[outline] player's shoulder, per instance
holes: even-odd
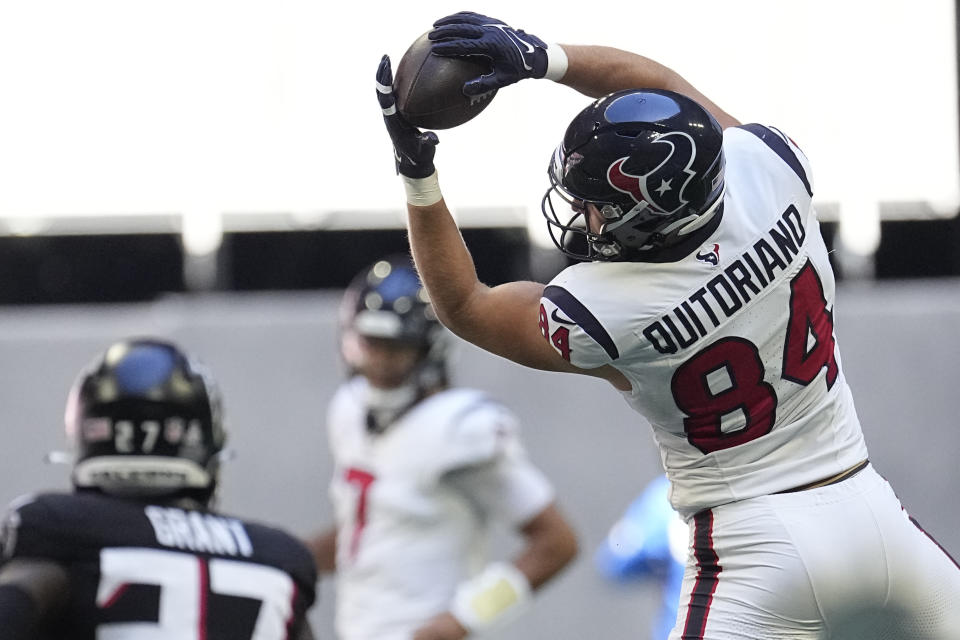
[[[797,143],[781,129],[771,125],[756,123],[749,123],[725,129],[723,145],[728,169],[728,181],[732,170],[734,176],[757,171],[762,168],[768,170],[775,168],[799,181],[808,195],[813,196],[813,182],[810,164],[805,154]],[[761,157],[764,161],[758,162]]]
[[[51,492],[23,496],[11,502],[4,520],[3,545],[5,556],[44,557],[65,561],[77,560],[98,553],[101,548],[122,542],[128,546],[151,543],[152,537],[148,522],[144,518],[142,504],[91,492],[65,493]]]
[[[312,585],[317,581],[316,567],[310,552],[302,541],[290,532],[280,527],[254,519],[241,518],[224,514],[212,514],[217,517],[226,518],[241,523],[250,542],[251,550],[250,560],[280,569],[294,577],[300,582],[307,585]]]
[[[643,280],[646,275],[669,269],[672,263],[637,262],[625,261],[616,262],[595,261],[577,263],[567,267],[555,275],[544,288],[544,297],[559,302],[561,307],[575,307],[577,303],[618,299],[622,299],[624,288],[629,283],[635,285],[638,280]],[[573,298],[567,304],[563,303],[569,298]]]
[[[551,319],[555,322],[563,324],[562,317],[566,318],[586,329],[596,322],[595,314],[603,314],[606,308],[616,309],[622,307],[624,290],[633,290],[647,281],[650,273],[660,270],[662,266],[656,263],[625,262],[587,262],[571,265],[560,272],[545,286],[542,298],[549,301],[563,313],[559,318],[556,312]]]
[[[422,402],[419,408],[424,412],[417,417],[427,427],[434,446],[430,455],[435,455],[441,471],[461,466],[480,464],[494,459],[502,451],[505,442],[519,437],[519,420],[515,413],[502,403],[483,391],[465,388],[443,390]]]
[[[342,382],[335,390],[328,405],[335,410],[343,410],[361,404],[365,388],[367,383],[363,376],[356,375]]]
[[[677,279],[674,265],[669,263],[613,262],[591,262],[572,265],[556,275],[544,289],[541,301],[540,320],[541,331],[546,331],[550,340],[561,356],[578,366],[586,368],[598,367],[619,360],[621,353],[621,342],[629,341],[630,327],[636,320],[637,306],[634,301],[642,300],[646,304],[661,298],[664,290],[673,286]],[[625,292],[630,292],[629,298],[625,297]]]
[[[597,280],[597,267],[615,273],[621,270],[623,265],[630,264],[625,262],[577,262],[559,271],[549,282],[546,286],[560,286],[574,288],[585,286],[593,286]]]
[[[128,521],[140,513],[136,503],[122,499],[107,496],[94,492],[45,492],[47,493],[27,494],[16,499],[8,506],[8,513],[15,514],[22,526],[28,526],[39,530],[46,529],[82,528],[94,531],[108,530],[122,523],[126,525]]]
[[[459,416],[483,409],[491,405],[500,404],[488,394],[482,390],[465,387],[450,387],[437,392],[430,395],[418,404],[419,409],[441,419],[454,419]]]
[[[485,391],[469,388],[450,388],[434,394],[419,404],[419,409],[434,422],[445,426],[440,432],[440,436],[454,436],[468,425],[478,426],[494,424],[506,416],[513,416],[513,412],[508,407]]]
[[[731,146],[741,146],[752,143],[761,143],[777,154],[777,148],[787,147],[801,153],[800,148],[792,138],[779,127],[764,123],[746,123],[724,129],[723,143],[725,152]]]
[[[16,498],[7,505],[7,512],[16,512],[32,516],[43,514],[51,516],[64,513],[73,514],[78,509],[90,508],[89,504],[95,509],[100,506],[98,498],[92,494],[50,491],[24,494]]]
[[[21,549],[17,545],[25,515],[31,521],[36,520],[38,511],[42,511],[43,507],[36,504],[38,499],[43,496],[32,494],[24,494],[16,498],[6,506],[0,525],[0,563],[8,560],[15,556],[20,554]]]
[[[74,494],[47,492],[23,494],[17,497],[8,504],[5,509],[5,518],[16,517],[20,522],[25,518],[42,521],[53,518],[73,501]]]
[[[352,428],[359,428],[362,418],[365,413],[365,402],[367,383],[366,379],[361,376],[354,376],[341,384],[335,391],[328,404],[326,411],[326,420],[327,428],[331,437],[336,439]]]

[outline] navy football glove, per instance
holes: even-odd
[[[423,133],[404,119],[396,108],[396,100],[393,88],[393,77],[390,56],[384,55],[379,65],[376,78],[377,86],[377,96],[387,130],[393,143],[397,172],[405,177],[419,179],[431,176],[435,171],[433,161],[435,154],[435,148],[439,141],[435,133],[428,131]]]
[[[509,26],[502,21],[472,12],[459,12],[436,21],[428,37],[433,43],[431,52],[445,56],[484,56],[492,61],[492,73],[470,80],[464,86],[463,91],[466,96],[477,95],[512,84],[526,78],[542,78],[547,75],[549,59],[547,51],[548,45],[537,37]]]

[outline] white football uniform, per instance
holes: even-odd
[[[633,384],[625,399],[651,423],[672,488],[671,503],[691,524],[691,544],[677,624],[670,638],[827,638],[859,611],[898,610],[906,627],[897,635],[869,635],[876,638],[960,638],[960,601],[960,572],[947,556],[909,520],[887,483],[869,466],[848,480],[818,489],[780,493],[834,476],[867,460],[867,450],[842,367],[833,328],[835,282],[812,202],[811,176],[806,158],[791,140],[775,129],[753,124],[725,129],[726,188],[722,222],[699,249],[674,262],[592,262],[567,267],[545,288],[540,311],[540,330],[562,356],[583,369],[612,365]]]
[[[789,141],[770,129],[762,130],[794,164],[788,164],[758,136],[740,127],[725,131],[726,183],[722,223],[700,250],[677,262],[598,262],[573,265],[555,277],[543,294],[541,318],[555,347],[576,366],[592,369],[609,363],[623,373],[634,386],[625,398],[652,426],[672,488],[671,504],[686,517],[707,507],[796,487],[836,474],[868,458],[860,426],[842,370],[833,332],[834,280],[814,210],[805,158]]]
[[[337,527],[337,575],[336,630],[342,640],[410,640],[414,631],[437,614],[449,609],[457,584],[485,567],[485,537],[493,520],[516,528],[538,514],[553,501],[553,489],[544,476],[530,463],[519,439],[516,415],[477,390],[456,389],[439,392],[416,404],[379,435],[368,430],[365,401],[367,381],[358,376],[338,389],[327,415],[329,439],[335,467],[330,489]]]

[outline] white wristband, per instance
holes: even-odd
[[[409,204],[417,206],[426,206],[434,204],[440,201],[443,197],[440,190],[438,179],[438,175],[436,171],[431,175],[425,178],[410,178],[405,176],[401,176],[406,191],[407,201]]]
[[[531,587],[525,575],[514,564],[507,562],[495,562],[487,566],[482,573],[458,585],[450,611],[458,621],[470,632],[482,631],[511,619],[520,613],[531,599]]]
[[[559,44],[553,43],[547,45],[547,68],[544,78],[557,82],[562,79],[566,72],[568,67],[568,58],[563,48]]]

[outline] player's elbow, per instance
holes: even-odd
[[[556,556],[563,566],[570,564],[580,552],[579,541],[576,534],[570,526],[565,522],[562,530],[558,532],[555,545],[556,549]]]
[[[488,322],[482,298],[482,292],[475,290],[470,292],[464,292],[458,296],[449,296],[442,300],[432,299],[434,310],[440,323],[457,336],[469,342],[475,343],[482,338]]]
[[[579,543],[576,533],[555,507],[551,506],[528,524],[524,531],[531,555],[540,559],[538,564],[542,570],[533,573],[531,583],[535,589],[552,578],[570,564],[579,555]]]
[[[572,563],[579,553],[579,543],[577,538],[573,531],[568,529],[558,536],[553,546],[553,554],[558,572]]]
[[[544,541],[544,554],[549,559],[548,563],[551,567],[550,579],[572,563],[579,553],[579,541],[571,527],[564,522],[562,527],[558,527],[551,531]]]

